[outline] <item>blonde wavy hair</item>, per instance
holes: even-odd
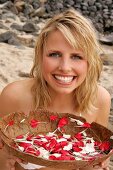
[[[78,12],[73,9],[68,9],[68,10],[62,13],[56,15],[46,23],[40,34],[36,43],[35,54],[34,64],[32,68],[30,73],[31,77],[35,77],[36,81],[32,88],[34,97],[35,106],[36,110],[39,107],[45,107],[45,108],[50,104],[51,100],[51,96],[50,96],[48,88],[47,83],[44,79],[42,73],[42,62],[43,52],[47,38],[51,32],[57,30],[61,31],[64,36],[67,40],[74,48],[79,49],[83,51],[88,62],[88,70],[87,75],[83,83],[78,87],[74,90],[74,97],[73,101],[77,101],[75,107],[77,107],[79,112],[92,112],[92,108],[93,109],[97,108],[95,106],[97,94],[97,87],[98,79],[99,79],[102,68],[102,63],[100,57],[100,46],[97,39],[96,31],[93,26],[91,22],[88,18],[83,17],[81,13]]]

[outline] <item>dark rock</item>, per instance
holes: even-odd
[[[43,17],[43,16],[45,13],[45,7],[41,7],[39,8],[35,10],[34,10],[30,16],[31,17],[38,16],[39,17]]]
[[[14,4],[10,1],[8,2],[4,5],[4,8],[10,11],[15,14],[18,14],[18,12]]]
[[[14,33],[10,31],[6,31],[5,33],[0,34],[0,42],[3,42],[8,43],[8,40],[11,38],[16,36],[15,33]]]
[[[6,20],[5,21],[9,18],[12,18],[10,19],[16,20],[17,16],[11,12],[10,11],[8,12],[4,11],[4,13],[2,15],[2,20]]]
[[[17,38],[13,36],[8,40],[8,44],[14,45],[17,46],[21,46],[21,44]]]
[[[105,4],[106,2],[106,5],[112,5],[113,1],[112,3],[112,0],[106,0]]]
[[[40,20],[38,16],[36,16],[32,18],[32,22],[35,24],[37,24],[41,21]],[[44,17],[43,16],[43,18],[44,18]],[[45,17],[45,19],[46,19],[46,18]]]
[[[25,23],[27,20],[27,18],[25,16],[21,15],[19,17],[21,22]]]
[[[24,73],[26,72],[19,71],[18,76],[21,77],[29,77],[30,76],[29,73]]]
[[[16,23],[13,23],[13,25],[12,23],[10,27],[13,29],[17,29],[15,30],[22,31],[23,30],[23,26],[20,25]]]
[[[31,12],[32,14],[34,10],[32,6],[33,5],[27,4],[26,3],[23,11],[25,16],[27,16],[31,14]]]
[[[95,7],[96,5],[97,10],[101,10],[102,8],[102,4],[98,2],[95,2]]]
[[[5,82],[8,83],[8,80],[6,76],[0,73],[0,77],[4,83]]]
[[[7,9],[11,9],[14,5],[11,1],[6,1],[8,2],[4,4],[3,7],[3,8]]]
[[[95,13],[96,12],[92,11],[90,13],[90,18],[94,18],[95,17]]]
[[[109,18],[112,19],[113,22],[113,15],[111,15]],[[111,23],[112,24],[112,23]],[[112,25],[113,26],[113,25]]]
[[[14,3],[15,6],[18,12],[22,12],[26,3],[22,0],[15,0]]]
[[[82,6],[82,8],[86,13],[87,9],[87,6]]]
[[[48,13],[50,13],[51,9],[51,6],[49,4],[45,4],[45,11]]]
[[[111,107],[113,110],[113,97],[111,100]]]
[[[106,14],[103,14],[104,19],[108,19],[110,17]]]
[[[92,12],[96,12],[97,10],[96,6],[90,6],[89,5],[88,10]]]
[[[77,3],[72,0],[65,0],[65,4],[66,3],[72,6],[75,4],[73,3]]]
[[[90,0],[92,1],[88,1],[89,6],[94,6],[94,4],[96,0]]]
[[[88,7],[88,3],[87,2],[83,2],[82,4],[81,2],[81,6],[85,6]]]
[[[49,5],[51,10],[52,12],[53,10],[54,14],[59,12],[64,8],[64,4],[68,4],[69,3],[65,3],[65,0],[63,4],[63,0],[59,0],[55,1],[56,0],[50,1],[52,0],[48,0],[45,4],[45,7],[48,11],[49,9]],[[48,5],[46,5],[47,3]]]
[[[95,28],[100,32],[103,33],[103,24],[96,22],[95,24]]]
[[[40,6],[40,2],[36,0],[33,0],[32,5],[34,9],[38,9]]]
[[[42,18],[44,19],[48,18],[53,17],[53,15],[61,12],[68,8],[70,8],[72,7],[79,11],[84,15],[89,17],[93,22],[98,30],[104,32],[104,31],[111,32],[113,31],[113,0],[56,0],[11,0],[0,0],[1,5],[0,6],[0,19],[4,19],[5,21],[6,16],[9,17],[9,12],[11,12],[17,15],[18,13],[19,18],[22,18],[21,22],[27,22],[32,21],[36,24],[39,22],[38,19],[33,19],[36,17]],[[97,15],[100,14],[100,16]],[[8,16],[7,14],[8,12]]]
[[[104,10],[104,9],[108,9],[108,6],[104,4],[103,7],[103,12]]]
[[[76,0],[75,3],[79,3],[78,4],[82,3],[82,0]]]
[[[108,8],[104,9],[103,8],[103,13],[106,14],[110,13],[109,12]]]
[[[88,16],[89,15],[89,11],[84,11],[86,10],[82,11],[83,15]]]
[[[81,7],[81,5],[77,3],[74,5],[75,10],[76,8],[80,9]]]
[[[108,66],[113,64],[109,61],[103,61],[103,65],[107,65]]]
[[[103,44],[109,45],[113,45],[113,35],[105,35],[107,36],[102,37],[104,36],[99,37],[99,41]]]
[[[109,19],[108,18],[105,22],[105,27],[108,28],[111,26],[111,20]],[[111,31],[112,33],[112,30]]]
[[[37,29],[35,25],[33,23],[29,22],[23,25],[23,31],[27,33],[32,33],[36,31]]]
[[[21,45],[15,33],[11,32],[12,31],[7,31],[7,32],[0,34],[0,42],[9,43],[7,44],[16,45]]]
[[[6,0],[0,0],[0,4],[2,4],[8,1]]]
[[[0,23],[0,29],[3,29],[8,30],[8,26],[7,28],[3,23]]]
[[[59,2],[58,2],[56,6],[58,10],[59,9],[63,9],[63,4]],[[70,5],[70,4],[69,3],[69,5]]]

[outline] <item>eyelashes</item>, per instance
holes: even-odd
[[[56,58],[63,57],[63,54],[59,52],[51,52],[46,56]],[[75,60],[82,60],[83,58],[84,57],[78,54],[71,54],[70,57],[70,59]]]
[[[53,57],[57,58],[62,56],[62,54],[58,52],[52,52],[48,54],[49,57]]]
[[[74,60],[78,60],[76,59],[81,60],[84,58],[82,56],[78,55],[73,55],[70,57]]]

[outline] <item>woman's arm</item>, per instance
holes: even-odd
[[[111,98],[109,93],[106,89],[101,86],[99,86],[98,90],[98,94],[97,101],[98,99],[98,104],[97,108],[98,106],[97,117],[96,122],[106,127],[108,127],[108,123],[110,111],[111,102]]]
[[[19,110],[20,102],[20,96],[21,90],[20,92],[19,86],[17,82],[13,82],[15,83],[12,83],[6,86],[3,90],[0,95],[0,116],[3,116],[12,112],[17,111]]]
[[[17,82],[15,82],[10,84],[4,88],[0,95],[0,117],[4,117],[3,116],[12,112],[17,111],[21,108],[20,97],[21,93],[20,95],[20,84],[19,86]],[[9,158],[4,158],[8,160],[6,162],[7,166],[6,164],[7,168],[7,170],[15,170],[15,164],[16,162],[21,163],[22,163],[24,162],[20,159],[12,155],[11,156],[9,152],[9,155],[6,156]],[[3,146],[1,139],[0,140],[0,147],[2,150]]]
[[[110,113],[111,99],[109,92],[104,88],[101,86],[99,86],[98,91],[98,99],[97,97],[98,101],[98,110],[96,122],[106,127],[108,127],[109,115]],[[109,170],[109,164],[110,158],[107,159],[99,164],[94,166],[93,168],[98,170],[100,169],[105,170]]]

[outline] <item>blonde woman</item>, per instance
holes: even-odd
[[[100,47],[96,36],[96,32],[92,25],[91,21],[84,17],[78,12],[73,9],[71,9],[55,16],[50,20],[47,23],[41,32],[36,43],[34,64],[30,74],[31,78],[25,80],[12,83],[7,86],[2,92],[0,99],[0,113],[5,114],[15,111],[23,111],[27,114],[32,110],[39,108],[45,108],[50,111],[59,112],[67,112],[84,117],[90,123],[94,121],[98,123],[107,127],[108,122],[108,118],[110,110],[110,96],[106,89],[98,85],[98,82],[102,68],[102,63],[100,57]],[[102,170],[108,169],[108,163],[103,162],[90,168],[85,168],[88,170],[97,168],[98,170]],[[15,161],[10,158],[9,165],[10,170],[14,168]],[[21,164],[24,168],[25,168],[25,164]],[[40,167],[36,167],[34,168],[40,169]]]

